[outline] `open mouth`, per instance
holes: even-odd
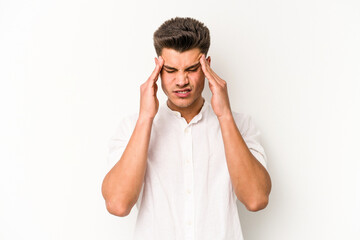
[[[177,93],[186,93],[191,91],[189,90],[186,90],[182,91],[174,91]]]
[[[179,97],[186,97],[190,94],[191,90],[192,89],[180,89],[182,90],[177,90],[173,92]]]
[[[180,93],[186,93],[191,91],[191,89],[187,88],[185,89],[176,90],[173,92]]]

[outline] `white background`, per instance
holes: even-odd
[[[137,212],[136,207],[126,218],[114,217],[107,212],[101,193],[101,184],[106,172],[107,143],[122,116],[139,110],[139,87],[153,71],[155,52],[152,44],[152,34],[163,21],[176,16],[190,16],[203,21],[211,30],[211,45],[209,53],[214,71],[228,82],[232,110],[249,113],[262,133],[262,141],[269,160],[268,165],[273,185],[270,202],[266,209],[255,213],[248,212],[238,203],[245,240],[360,239],[360,166],[359,162],[360,106],[360,3],[355,0],[304,0],[190,1],[134,1],[36,0],[30,1],[0,0],[0,101],[1,107],[0,130],[0,239],[74,240],[79,239],[131,239]],[[166,99],[160,89],[159,96],[161,103]],[[211,95],[207,87],[204,95],[208,100]]]

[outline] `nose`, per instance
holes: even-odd
[[[176,85],[179,87],[183,87],[185,86],[189,83],[188,76],[186,72],[181,72],[179,71],[176,77]]]

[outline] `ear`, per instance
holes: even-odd
[[[211,57],[209,55],[206,59],[207,63],[208,61],[209,67],[211,62]]]

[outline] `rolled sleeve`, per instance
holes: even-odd
[[[129,141],[135,125],[137,117],[135,114],[122,118],[115,132],[111,137],[108,142],[108,151],[107,166],[109,172],[120,159]]]
[[[235,121],[244,140],[246,144],[250,151],[257,160],[263,165],[266,170],[267,168],[267,157],[265,153],[265,151],[262,145],[261,144],[261,134],[260,130],[256,127],[253,121],[251,116],[243,113],[236,113],[232,115],[234,115]]]

